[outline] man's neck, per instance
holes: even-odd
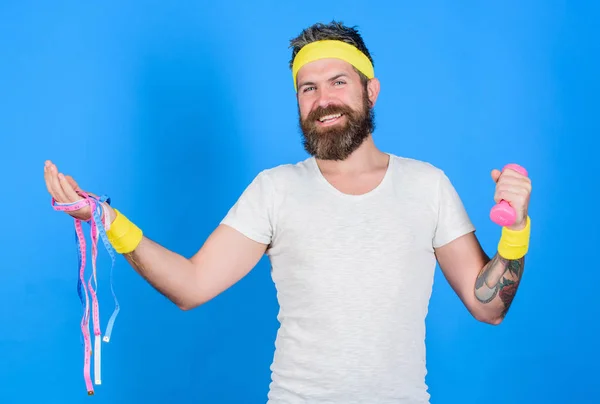
[[[389,155],[380,151],[374,143],[372,136],[369,136],[358,149],[353,152],[348,158],[342,161],[322,160],[317,158],[317,163],[322,173],[326,175],[352,175],[365,173],[386,168],[389,162]]]

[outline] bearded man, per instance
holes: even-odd
[[[299,121],[305,150],[311,155],[305,160],[260,171],[196,254],[188,259],[153,242],[119,211],[104,203],[102,207],[110,225],[108,235],[111,243],[139,274],[183,310],[191,310],[214,298],[246,275],[266,253],[270,260],[280,311],[268,404],[321,403],[428,403],[430,398],[426,384],[425,323],[436,263],[469,312],[479,321],[496,325],[505,317],[522,276],[530,229],[528,210],[531,181],[516,170],[492,171],[496,201],[505,200],[515,211],[515,222],[503,227],[496,254],[490,259],[482,249],[459,196],[442,170],[428,163],[380,151],[374,143],[374,109],[380,89],[372,59],[358,31],[339,23],[312,25],[291,41],[292,55],[290,65],[298,103]],[[82,200],[76,183],[47,161],[44,170],[48,190],[57,203],[66,204]],[[86,221],[91,217],[88,207],[68,214]]]

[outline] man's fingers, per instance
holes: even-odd
[[[68,200],[68,202],[74,202],[78,200],[82,199],[75,191],[73,187],[71,185],[66,177],[61,173],[58,174],[58,179],[64,194]]]
[[[56,197],[52,189],[48,162],[44,167],[44,179],[47,190],[51,196],[52,198],[56,199]]]
[[[51,178],[50,169],[51,163],[48,161],[46,161],[44,167],[44,178],[47,189],[51,196],[56,199],[56,196],[52,188]]]
[[[65,178],[68,182],[71,187],[72,187],[74,191],[76,191],[80,190],[80,189],[77,183],[70,175],[66,175]]]
[[[497,182],[501,174],[500,170],[494,169],[491,172],[491,176],[494,182]]]
[[[82,191],[75,180],[70,176],[65,174],[65,178],[76,194],[77,194],[78,191]],[[99,196],[91,192],[87,191],[85,191],[86,194],[96,198],[99,198]],[[82,199],[81,198],[78,194],[78,199]]]
[[[58,171],[55,165],[51,164],[48,170],[49,174],[50,185],[55,199],[59,202],[63,203],[68,201],[66,196],[63,191],[58,178]]]
[[[79,201],[83,199],[78,193],[80,190],[78,184],[72,177],[59,172],[56,166],[51,161],[46,161],[44,168],[44,177],[48,191],[57,202],[62,203],[70,203]],[[91,211],[89,206],[86,206],[76,211],[68,213],[74,217],[83,220],[88,220],[90,216]]]

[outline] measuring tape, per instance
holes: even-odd
[[[51,204],[54,210],[66,212],[79,210],[87,206],[91,208],[92,216],[89,222],[90,226],[92,261],[92,271],[87,281],[87,288],[85,276],[87,249],[85,236],[83,231],[82,220],[74,218],[79,273],[77,285],[77,292],[84,310],[81,322],[81,327],[84,349],[84,366],[83,373],[88,395],[94,395],[94,390],[91,378],[91,365],[92,351],[94,354],[94,384],[101,385],[101,334],[99,303],[97,297],[97,273],[96,262],[98,250],[97,246],[99,236],[112,260],[110,275],[110,282],[111,290],[115,304],[115,308],[108,322],[103,341],[109,343],[114,324],[120,308],[113,286],[113,271],[116,257],[115,252],[107,237],[106,232],[110,227],[107,211],[102,215],[104,208],[102,203],[110,204],[110,199],[104,196],[97,198],[78,190],[78,194],[84,199],[71,203],[59,203],[52,197]],[[88,295],[88,288],[91,296],[91,310],[93,322],[94,338],[94,347],[93,352],[89,327],[90,305],[90,299]]]

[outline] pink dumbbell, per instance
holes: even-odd
[[[501,226],[509,226],[513,224],[516,219],[516,213],[514,209],[508,202],[502,200],[492,208],[490,212],[490,217],[492,221]],[[511,169],[525,176],[528,176],[526,169],[516,164],[508,164],[502,170]]]

